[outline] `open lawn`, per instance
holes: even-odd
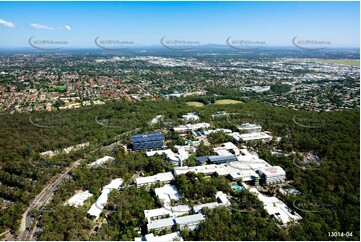
[[[189,106],[198,107],[202,107],[205,105],[203,103],[199,102],[187,102],[185,103]]]
[[[224,99],[222,100],[216,100],[215,104],[219,104],[223,105],[228,104],[240,104],[244,102],[236,100],[230,99]]]

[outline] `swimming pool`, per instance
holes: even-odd
[[[240,191],[244,190],[244,188],[240,186],[236,183],[233,183],[232,186],[232,188],[236,190],[236,191]]]

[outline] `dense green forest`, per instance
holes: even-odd
[[[311,169],[295,166],[302,158],[294,154],[288,156],[271,154],[270,149],[275,145],[274,140],[268,144],[247,144],[256,148],[261,157],[273,165],[281,165],[285,170],[288,178],[301,193],[299,197],[279,195],[291,208],[296,198],[299,203],[317,207],[318,212],[296,211],[304,218],[301,222],[281,231],[273,221],[267,217],[262,208],[253,213],[245,213],[219,208],[205,212],[207,220],[200,224],[198,232],[181,231],[184,239],[206,240],[359,240],[360,201],[359,197],[360,169],[359,110],[313,113],[271,106],[260,102],[249,102],[233,105],[217,105],[209,104],[203,107],[197,108],[187,106],[181,98],[168,101],[111,102],[104,105],[73,110],[7,115],[0,116],[0,209],[0,233],[8,228],[18,230],[21,214],[50,178],[79,158],[84,158],[82,164],[71,172],[71,177],[59,187],[49,207],[53,212],[43,215],[42,224],[43,232],[39,239],[46,240],[85,240],[89,239],[132,240],[137,233],[133,229],[138,228],[141,232],[143,219],[141,210],[154,207],[158,202],[151,199],[148,192],[132,188],[114,195],[114,204],[129,202],[125,204],[127,213],[115,213],[109,217],[108,224],[100,229],[97,236],[90,236],[92,221],[86,218],[86,210],[100,193],[101,187],[107,184],[112,178],[121,177],[128,183],[137,171],[142,171],[148,175],[171,170],[163,161],[164,157],[158,155],[149,160],[143,153],[125,153],[122,146],[118,146],[110,154],[117,159],[110,169],[89,169],[85,165],[110,152],[95,149],[119,141],[126,146],[131,134],[120,136],[124,132],[142,128],[136,132],[144,132],[183,123],[178,119],[187,112],[196,111],[203,121],[210,123],[213,127],[235,129],[235,124],[250,122],[257,123],[274,135],[282,138],[277,148],[287,152],[312,152],[320,157],[323,162],[318,168]],[[75,208],[62,205],[79,189],[86,189],[95,194],[84,207]],[[65,154],[60,154],[50,159],[43,160],[38,153],[50,150],[59,150],[89,141],[91,145],[85,149]],[[328,232],[353,232],[353,237],[329,237]],[[163,121],[153,126],[147,124],[151,119],[160,114],[164,116]],[[218,111],[233,113],[228,118],[224,116],[212,117]],[[212,151],[202,146],[199,152],[206,154]],[[238,195],[252,199],[246,190]],[[223,136],[213,136],[212,141],[224,140]],[[192,196],[192,186],[188,186],[188,190],[183,192]],[[184,180],[179,182],[188,183]]]

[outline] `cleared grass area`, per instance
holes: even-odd
[[[241,101],[230,99],[224,99],[222,100],[216,100],[215,104],[227,105],[228,104],[240,104],[244,103]]]
[[[199,102],[186,102],[186,105],[196,107],[202,107],[205,105],[203,103]]]
[[[359,60],[347,59],[341,59],[337,60],[333,59],[315,59],[316,62],[319,62],[331,64],[339,64],[353,66],[360,66],[360,62]]]

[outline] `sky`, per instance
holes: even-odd
[[[28,41],[31,37],[39,39],[66,41],[69,47],[96,48],[94,41],[98,36],[102,39],[131,41],[138,45],[160,45],[160,39],[164,36],[168,39],[194,41],[204,44],[226,44],[226,40],[230,35],[234,39],[256,41],[263,41],[270,46],[291,46],[293,37],[323,41],[330,41],[333,47],[359,47],[360,25],[360,2],[0,2],[0,48],[6,48],[29,47]]]

